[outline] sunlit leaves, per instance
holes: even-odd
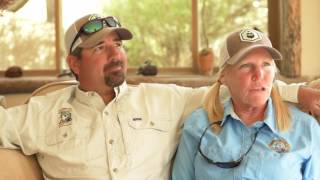
[[[163,1],[151,0],[141,0],[137,1],[129,0],[113,0],[105,6],[105,12],[119,17],[123,25],[129,28],[134,34],[134,40],[126,44],[129,50],[128,54],[130,66],[137,66],[143,63],[147,59],[151,60],[161,67],[183,67],[192,65],[191,56],[191,0],[167,0]],[[199,16],[200,48],[209,46],[214,47],[217,51],[219,44],[226,34],[244,27],[251,27],[255,26],[266,32],[267,27],[267,0],[198,0]]]
[[[12,15],[6,14],[7,15],[0,18],[0,32],[1,36],[0,41],[0,58],[1,60],[0,65],[0,70],[4,70],[9,67],[15,65],[21,66],[24,70],[33,69],[51,69],[55,68],[55,47],[54,43],[55,41],[55,37],[54,24],[50,23],[42,22],[37,22],[25,19],[19,19]]]

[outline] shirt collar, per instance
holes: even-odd
[[[80,87],[78,86],[75,91],[75,98],[80,102],[87,105],[95,107],[99,109],[103,109],[105,106],[103,100],[99,94],[93,91],[84,91],[78,88]],[[125,81],[119,86],[114,88],[115,96],[114,100],[116,101],[124,95],[127,90],[128,89],[127,84]]]
[[[267,105],[264,118],[263,123],[266,124],[269,129],[274,133],[279,133],[279,131],[276,124],[276,118],[274,112],[272,100],[271,98],[268,98]],[[236,113],[235,114],[231,98],[229,100],[224,103],[224,114],[221,125],[222,127],[224,123],[225,123],[227,119],[230,119],[227,117],[230,117],[235,120],[240,120],[240,119]]]
[[[222,127],[230,115],[233,119],[235,119],[239,120],[239,118],[235,113],[233,107],[231,98],[225,102],[224,105],[224,113],[223,118],[221,124]]]
[[[115,100],[117,101],[119,99],[126,93],[128,89],[128,86],[125,80],[120,86],[114,88],[114,90],[116,94]]]

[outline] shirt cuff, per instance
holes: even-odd
[[[298,95],[299,87],[303,85],[305,85],[305,83],[297,83],[287,84],[282,81],[277,80],[275,83],[278,88],[280,95],[284,101],[286,101],[294,103],[298,103]]]

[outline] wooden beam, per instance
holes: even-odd
[[[280,2],[277,0],[268,0],[268,31],[270,39],[274,48],[280,50],[280,11]]]
[[[192,9],[192,23],[191,21],[192,29],[192,46],[191,44],[192,54],[193,66],[194,72],[198,72],[198,46],[199,42],[198,33],[198,0],[191,0],[192,2],[191,11]]]
[[[284,76],[292,78],[296,78],[301,76],[301,31],[300,4],[300,0],[281,0],[280,3],[280,44],[281,42],[280,50],[283,55],[283,61],[281,61],[280,66],[281,67],[280,72]]]
[[[301,76],[301,31],[300,4],[300,0],[282,0],[278,1],[272,0],[268,0],[268,7],[269,11],[268,16],[268,29],[270,38],[272,42],[273,46],[281,52],[283,56],[283,61],[276,62],[281,74],[287,77],[294,78]]]
[[[62,13],[61,0],[55,0],[54,3],[55,21],[55,47],[56,51],[55,56],[56,68],[56,74],[59,74],[61,71],[61,44],[62,34],[61,36],[62,28],[62,17],[61,19]]]

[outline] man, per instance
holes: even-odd
[[[122,45],[122,40],[128,40],[132,38],[132,33],[127,29],[121,27],[119,22],[113,17],[102,17],[92,14],[79,19],[70,26],[65,35],[66,49],[69,54],[67,60],[70,68],[75,75],[80,85],[59,90],[45,96],[33,97],[27,105],[12,108],[5,110],[0,108],[0,146],[7,148],[21,148],[25,154],[36,154],[39,164],[43,170],[43,174],[46,179],[62,178],[67,179],[148,179],[163,180],[168,179],[172,159],[175,153],[184,117],[190,112],[201,105],[201,100],[206,88],[193,89],[174,85],[144,84],[137,86],[128,86],[125,81],[127,66],[127,58]],[[296,98],[298,87],[288,88],[294,91],[292,95],[286,97]],[[308,89],[300,88],[302,98]],[[284,95],[288,86],[281,86]]]

